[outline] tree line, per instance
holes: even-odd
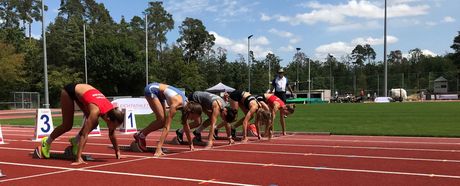
[[[121,17],[119,22],[114,21],[104,4],[91,0],[61,0],[58,14],[52,23],[46,25],[48,74],[49,84],[50,104],[57,107],[61,88],[68,83],[85,83],[85,69],[83,44],[84,40],[83,25],[86,27],[88,83],[100,89],[104,94],[112,96],[121,95],[141,96],[146,83],[145,78],[145,14],[148,21],[148,78],[150,82],[156,81],[185,88],[187,92],[205,89],[217,83],[222,82],[237,89],[247,89],[249,67],[242,53],[230,62],[225,48],[214,48],[215,37],[210,34],[201,20],[187,17],[178,25],[170,13],[164,9],[162,2],[156,1],[149,2],[148,7],[137,16],[130,18]],[[11,92],[18,91],[44,92],[43,51],[43,40],[32,38],[30,24],[41,21],[41,0],[0,0],[0,85],[0,102],[11,100]],[[376,53],[369,44],[356,46],[350,55],[339,58],[329,55],[326,59],[314,60],[302,52],[296,53],[285,68],[287,76],[299,90],[306,90],[308,75],[308,62],[310,62],[313,88],[329,89],[352,92],[356,89],[375,89],[384,85],[380,82],[376,82],[375,77],[379,75],[383,80],[383,62],[375,60]],[[420,49],[411,49],[409,58],[404,58],[399,50],[391,51],[388,57],[390,74],[395,74],[394,82],[400,82],[401,77],[406,77],[406,84],[417,80],[419,89],[437,75],[433,74],[427,78],[424,73],[439,73],[450,78],[458,77],[460,66],[460,31],[452,43],[453,53],[435,57],[423,55]],[[281,58],[275,54],[268,54],[262,59],[256,59],[251,51],[251,92],[256,93],[264,92],[270,87],[269,82],[280,68]],[[179,36],[176,41],[168,41],[165,35],[177,26],[179,30]]]

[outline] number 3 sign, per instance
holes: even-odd
[[[35,122],[35,128],[34,141],[40,141],[42,138],[50,135],[54,129],[52,119],[51,110],[49,109],[37,109],[36,117]]]

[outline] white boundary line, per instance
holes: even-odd
[[[418,151],[439,152],[449,152],[456,153],[460,152],[460,148],[459,150],[441,149],[437,149],[417,148],[408,148],[388,147],[367,146],[358,146],[338,145],[309,145],[305,144],[305,145],[302,144],[298,145],[290,144],[278,143],[274,144],[263,143],[253,144],[255,145],[276,146],[280,146],[301,147],[308,147],[329,148],[336,148],[341,149],[339,148],[348,149],[358,149],[379,150],[390,150],[411,151]]]
[[[0,164],[19,166],[32,167],[42,168],[55,169],[59,169],[64,171],[60,171],[35,175],[24,177],[15,178],[4,180],[0,180],[0,183],[3,182],[11,181],[29,178],[54,174],[73,171],[90,172],[107,174],[132,176],[165,179],[182,181],[186,181],[202,183],[210,183],[228,185],[233,185],[248,186],[252,184],[247,184],[232,182],[228,182],[209,180],[195,179],[191,178],[177,177],[165,176],[153,175],[133,173],[121,172],[108,171],[98,170],[90,170],[90,168],[100,167],[110,165],[108,164],[103,164],[103,165],[87,167],[83,168],[71,168],[63,167],[49,166],[29,164],[16,163],[4,162],[0,162]],[[142,160],[151,158],[142,158],[140,159],[130,160],[129,162]],[[125,161],[123,162],[116,162],[119,163],[125,163],[129,161]],[[110,164],[111,165],[116,164],[114,163]]]
[[[460,142],[455,143],[453,142],[428,142],[418,141],[420,142],[412,141],[414,142],[406,141],[402,141],[380,140],[351,140],[342,139],[344,140],[338,139],[306,139],[298,139],[286,138],[289,136],[280,136],[280,138],[276,138],[279,139],[282,137],[281,141],[282,140],[289,141],[310,141],[331,142],[343,142],[364,143],[378,143],[399,144],[414,144],[435,145],[456,145],[460,146]],[[108,139],[107,133],[103,133],[103,136],[94,136],[88,138],[90,139]],[[5,136],[13,136],[28,137],[32,138],[33,136],[34,135],[13,134],[2,134]],[[133,138],[125,138],[127,137],[121,135],[117,135],[117,139],[120,140],[133,140]],[[72,135],[65,135],[58,137],[60,138],[65,137],[63,138],[73,137]],[[148,136],[151,137],[159,137],[156,135],[152,135],[152,134]],[[118,137],[118,136],[122,136],[123,137]],[[276,140],[277,139],[272,139],[272,140]]]
[[[417,173],[406,172],[390,171],[371,170],[361,169],[337,168],[331,168],[308,166],[284,165],[285,164],[261,163],[241,162],[214,160],[200,159],[178,158],[163,156],[157,159],[184,161],[196,162],[217,163],[225,164],[244,165],[262,166],[265,167],[270,166],[286,168],[314,169],[316,170],[320,169],[341,171],[352,172],[377,173],[386,174],[407,175],[420,176],[425,176],[447,178],[453,178],[460,179],[460,176],[439,174]],[[368,156],[344,155],[338,155],[301,153],[283,153],[286,154],[308,156],[329,156],[334,157],[355,158],[378,159],[401,160],[419,161],[444,162],[460,163],[460,160],[449,160],[429,159],[407,158],[378,157]],[[150,156],[128,155],[123,155],[126,157],[141,158],[150,159],[157,158]],[[0,149],[17,150],[26,151],[30,151],[31,149],[10,148],[6,148],[0,147]],[[274,153],[280,153],[276,152],[241,151],[237,152],[263,153],[267,154]],[[87,154],[107,156],[113,156],[113,154],[99,153],[87,153]],[[186,151],[189,153],[192,151]],[[104,164],[99,166],[105,166]]]
[[[418,142],[414,141],[415,142],[405,141],[401,141],[381,140],[358,140],[352,139],[348,140],[344,139],[307,139],[298,139],[284,138],[281,140],[292,141],[315,141],[334,142],[346,142],[365,143],[383,143],[402,144],[423,144],[442,145],[460,145],[460,142],[455,143],[451,142],[421,142],[423,141]]]

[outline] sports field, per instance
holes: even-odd
[[[460,102],[415,102],[413,103],[399,103],[377,104],[372,103],[358,104],[324,104],[298,105],[294,114],[286,118],[287,126],[287,130],[293,132],[330,132],[331,134],[348,135],[385,135],[408,136],[429,136],[460,137]],[[0,120],[0,124],[5,125],[27,125],[32,126],[34,123],[33,118],[15,119],[6,119]],[[136,119],[138,128],[142,128],[146,126],[155,119],[152,113],[151,115],[136,115]],[[180,127],[179,117],[175,117],[173,122],[172,129],[176,129]],[[60,116],[53,116],[54,125],[57,126],[61,121]],[[81,116],[75,116],[75,128],[81,124]],[[275,129],[279,129],[279,116],[275,121]],[[100,122],[104,129],[105,122]],[[242,117],[243,113],[239,113],[239,117]]]

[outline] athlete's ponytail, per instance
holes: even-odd
[[[188,118],[188,117],[190,114],[194,114],[201,115],[202,111],[202,108],[200,104],[196,102],[192,101],[189,101],[186,105],[182,110],[182,118],[181,116],[182,123],[185,123]]]
[[[106,113],[109,120],[113,122],[117,121],[120,124],[124,122],[124,112],[121,111],[116,107],[112,109]]]
[[[268,126],[271,122],[272,117],[271,116],[271,112],[267,110],[260,108],[259,108],[256,113],[256,116],[258,120],[259,120],[261,125],[266,125]]]

